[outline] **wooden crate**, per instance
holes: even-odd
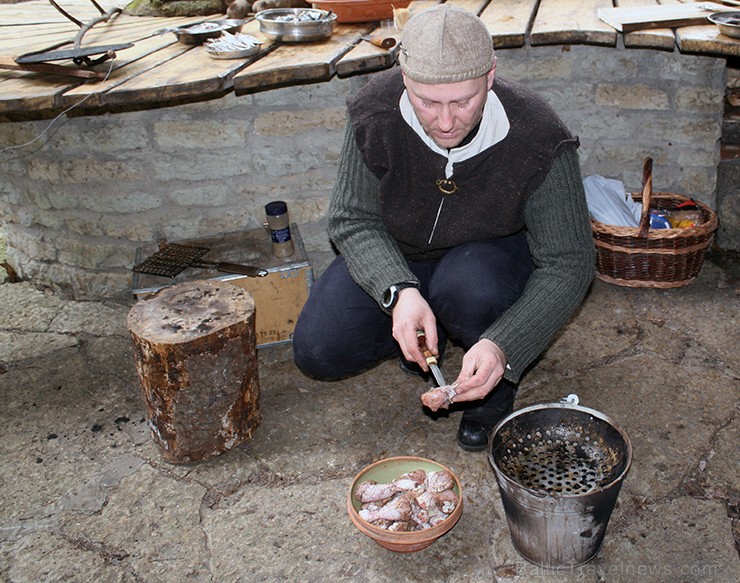
[[[255,301],[255,322],[258,347],[281,343],[290,342],[297,318],[306,300],[313,281],[313,274],[297,225],[291,223],[291,232],[296,252],[292,256],[284,258],[275,257],[272,253],[272,246],[269,234],[264,228],[228,233],[211,237],[167,242],[206,247],[210,250],[201,259],[211,262],[229,262],[260,267],[269,271],[267,276],[258,278],[220,272],[209,269],[188,268],[173,278],[134,272],[133,293],[137,299],[144,299],[163,288],[176,283],[201,279],[229,281],[247,289]],[[134,266],[159,249],[159,244],[151,243],[137,249]]]

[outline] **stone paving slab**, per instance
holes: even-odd
[[[516,407],[554,401],[575,392],[583,404],[604,412],[628,431],[635,456],[598,555],[586,565],[560,570],[543,569],[524,560],[513,548],[498,487],[486,453],[464,453],[454,443],[460,412],[426,415],[418,399],[429,383],[403,374],[393,360],[353,378],[326,384],[305,377],[293,366],[289,344],[259,349],[262,423],[251,440],[220,456],[194,465],[164,463],[150,436],[124,319],[131,305],[69,301],[20,284],[0,284],[0,580],[12,582],[101,581],[142,583],[296,581],[562,583],[588,582],[734,583],[740,570],[740,473],[738,404],[740,391],[737,332],[738,296],[736,272],[707,263],[697,283],[679,290],[632,290],[596,282],[584,305],[522,382]],[[355,529],[346,513],[346,495],[353,476],[370,462],[398,454],[432,458],[455,470],[464,487],[464,510],[458,525],[427,549],[408,555],[387,551]],[[449,378],[457,372],[463,353],[449,346],[443,369]]]

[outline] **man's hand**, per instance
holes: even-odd
[[[393,326],[392,332],[402,351],[404,358],[417,363],[426,371],[429,367],[418,345],[417,331],[422,330],[425,334],[427,347],[434,355],[438,355],[436,319],[430,307],[417,288],[404,288],[399,292],[398,301],[392,311]]]
[[[479,400],[487,395],[499,382],[503,376],[507,362],[502,349],[495,343],[487,339],[482,339],[472,346],[463,357],[461,370],[456,380],[457,386],[457,395],[454,399],[455,402]]]

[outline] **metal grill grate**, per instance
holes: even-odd
[[[586,494],[609,484],[623,470],[625,458],[624,443],[616,430],[606,423],[590,415],[581,415],[574,411],[569,415],[560,410],[549,410],[514,419],[499,430],[494,439],[492,454],[498,468],[510,479],[527,488],[553,495],[573,496]]]
[[[133,267],[133,271],[168,277],[174,277],[188,267],[191,266],[210,250],[204,247],[190,246],[174,244],[169,244],[139,264]]]

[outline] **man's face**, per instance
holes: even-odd
[[[481,119],[488,91],[492,88],[495,66],[488,74],[477,78],[456,83],[432,85],[419,83],[403,75],[410,102],[422,127],[429,137],[441,148],[450,149],[459,145]]]

